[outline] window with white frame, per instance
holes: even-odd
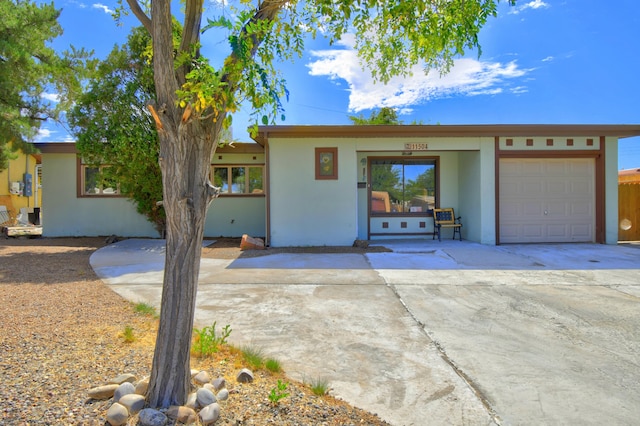
[[[260,165],[217,165],[212,167],[212,179],[214,186],[221,188],[221,195],[259,195],[264,193],[264,167]]]

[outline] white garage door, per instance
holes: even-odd
[[[573,242],[593,242],[595,233],[595,159],[500,159],[499,190],[500,220],[500,243]]]

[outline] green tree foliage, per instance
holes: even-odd
[[[284,80],[274,64],[302,55],[307,38],[322,35],[335,43],[349,32],[354,34],[356,47],[363,64],[368,65],[374,78],[383,83],[396,75],[408,75],[415,64],[424,64],[425,69],[448,70],[456,56],[478,47],[478,33],[489,17],[495,15],[498,0],[342,0],[239,0],[223,3],[221,15],[202,24],[205,4],[202,0],[185,0],[180,11],[183,21],[183,31],[177,48],[172,42],[172,1],[150,0],[150,10],[145,10],[146,1],[126,0],[131,10],[149,32],[153,40],[153,61],[156,101],[150,107],[160,140],[160,164],[163,182],[163,201],[167,216],[166,260],[160,321],[147,397],[150,406],[159,407],[184,404],[189,388],[189,353],[204,226],[209,205],[219,192],[209,181],[210,161],[224,128],[231,125],[231,116],[246,100],[264,125],[283,117],[283,102],[288,96]],[[222,29],[228,40],[229,52],[225,60],[214,66],[200,54],[200,33],[209,29]]]
[[[155,89],[150,61],[151,41],[149,33],[142,26],[132,30],[126,46],[115,47],[106,59],[100,63],[93,79],[68,115],[68,121],[77,141],[77,148],[85,163],[95,167],[104,165],[98,178],[108,182],[118,182],[121,193],[127,196],[135,202],[138,212],[145,215],[163,237],[165,230],[165,211],[158,202],[162,200],[162,180],[158,159],[159,144],[156,128],[147,106],[155,101]]]
[[[402,121],[399,120],[397,112],[392,108],[387,107],[383,107],[378,110],[372,112],[369,118],[365,118],[362,114],[358,116],[348,116],[354,125],[395,125],[402,124]]]
[[[54,51],[48,43],[63,33],[58,21],[60,11],[55,9],[53,4],[40,4],[26,0],[1,0],[0,8],[0,170],[4,169],[10,155],[9,146],[11,141],[14,149],[20,148],[25,152],[33,152],[29,145],[23,144],[35,136],[41,124],[48,119],[57,119],[60,112],[70,105],[62,99],[53,105],[42,96],[49,90],[55,94],[63,90],[70,96],[65,100],[70,101],[80,88],[79,79],[85,75],[85,66],[90,63],[84,61],[90,56],[82,50],[72,49],[61,56]]]

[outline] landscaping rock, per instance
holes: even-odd
[[[240,247],[241,251],[254,249],[263,250],[265,249],[265,244],[263,240],[258,238],[253,238],[246,234],[243,234],[241,242]]]
[[[99,400],[109,399],[109,398],[113,397],[115,391],[119,385],[117,384],[111,384],[107,385],[96,387],[89,390],[88,395],[89,398]]]
[[[187,400],[185,404],[188,408],[194,409],[194,410],[198,408],[197,397],[196,393],[194,392],[189,394]]]
[[[121,384],[120,384],[114,392],[113,397],[113,402],[119,402],[120,399],[124,396],[128,394],[132,394],[135,392],[135,388],[133,384],[129,382],[125,382]]]
[[[197,417],[197,413],[192,409],[188,407],[184,406],[172,406],[167,410],[166,414],[169,418],[174,420],[179,423],[188,424],[192,424],[196,422]]]
[[[253,374],[249,369],[245,368],[238,373],[236,380],[240,383],[252,383],[254,379],[254,375]]]
[[[110,384],[117,384],[119,385],[126,382],[133,383],[137,380],[135,375],[127,373],[118,376],[114,378],[109,381]]]
[[[145,397],[134,393],[133,393],[122,396],[119,401],[118,404],[122,405],[127,408],[130,415],[134,415],[143,409],[145,405]]]
[[[205,426],[213,424],[217,421],[220,416],[220,407],[217,403],[213,403],[206,406],[200,411],[199,416],[203,425]]]
[[[149,379],[148,377],[139,381],[135,386],[135,393],[141,395],[146,395],[148,389],[149,383]]]
[[[216,392],[226,387],[226,380],[222,377],[221,377],[214,379],[212,382],[212,384]]]
[[[126,424],[128,420],[129,414],[127,408],[122,405],[118,403],[114,403],[107,411],[106,415],[106,419],[109,424],[113,426],[120,426]]]
[[[229,392],[226,388],[221,390],[220,391],[216,396],[217,400],[222,401],[226,401],[229,397]]]
[[[139,426],[164,426],[167,422],[168,419],[166,415],[159,411],[149,408],[141,410],[138,417],[138,422]]]
[[[193,378],[193,379],[197,384],[201,386],[207,383],[211,383],[211,377],[207,371],[200,371],[200,372],[196,374]]]
[[[204,407],[209,405],[217,401],[215,396],[213,392],[210,390],[205,388],[201,388],[197,390],[196,394],[197,398],[197,402],[199,406]]]

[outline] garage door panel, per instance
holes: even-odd
[[[569,226],[567,225],[557,224],[554,224],[547,226],[547,235],[552,238],[559,238],[563,239],[567,237],[568,231],[567,233]]]
[[[569,159],[555,158],[553,159],[500,159],[500,243],[516,242],[594,242],[595,228],[595,159]]]
[[[574,216],[581,216],[590,219],[592,211],[593,206],[589,203],[583,203],[577,202],[570,204],[570,214]]]
[[[591,228],[590,224],[575,224],[577,225],[572,225],[572,227],[571,232],[573,236],[579,239],[582,237],[583,238],[587,238],[591,237]]]
[[[522,228],[522,232],[526,237],[533,238],[540,238],[544,236],[544,234],[543,227],[539,225],[523,225]]]
[[[520,167],[514,167],[514,174],[531,175],[539,175],[544,173],[545,169],[544,162],[537,160],[530,160],[522,163]]]
[[[568,214],[568,203],[561,201],[556,202],[549,202],[547,205],[545,217],[546,215],[550,219],[556,219],[559,217],[563,220]]]
[[[540,194],[544,193],[545,183],[543,182],[524,182],[520,184],[522,185],[518,185],[520,193],[535,194]]]

